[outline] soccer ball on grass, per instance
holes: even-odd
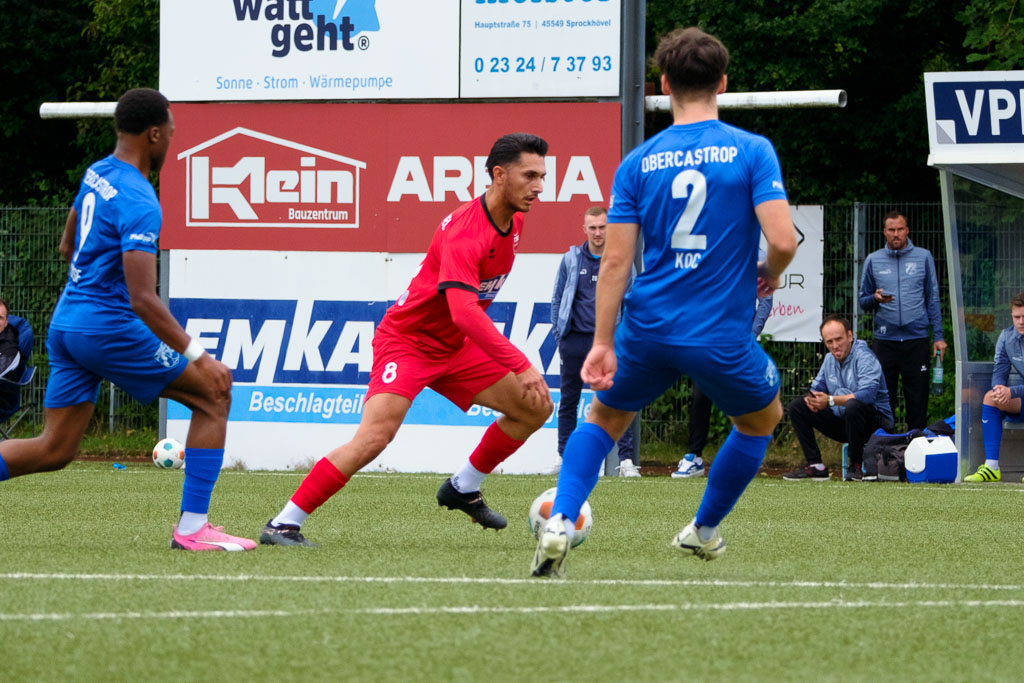
[[[540,494],[533,502],[530,508],[528,519],[531,532],[538,540],[551,513],[557,490],[553,487]],[[593,522],[592,510],[589,502],[585,501],[582,506],[575,525],[575,530],[571,547],[576,547],[585,541],[591,530]]]
[[[180,442],[173,438],[168,437],[159,441],[155,446],[152,453],[153,463],[158,467],[164,469],[180,469],[184,463],[185,455],[184,447]]]

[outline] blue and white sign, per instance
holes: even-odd
[[[459,0],[412,2],[404,0],[175,0],[160,2],[160,90],[173,101],[310,100],[450,98],[458,97]]]
[[[957,146],[1000,145],[1024,145],[1024,72],[990,72],[940,73],[925,74],[930,147],[933,152]]]
[[[925,73],[925,84],[930,154],[928,160],[929,165],[947,169],[955,174],[1014,195],[1024,198],[1024,115],[1024,71],[985,71],[973,72]]]
[[[462,0],[460,97],[615,97],[619,95],[621,0]]]
[[[305,465],[352,438],[361,418],[372,361],[372,337],[388,306],[404,290],[422,259],[422,254],[175,250],[170,253],[169,308],[190,335],[233,371],[234,383],[225,462],[237,461],[252,469],[280,469]],[[398,437],[371,468],[404,471],[450,471],[460,466],[496,415],[476,405],[466,414],[429,389],[415,399]],[[550,324],[550,292],[561,256],[557,254],[522,254],[488,311],[497,329],[524,352],[553,388],[552,398],[557,404],[560,364]],[[504,472],[540,472],[556,462],[556,416],[503,465]],[[188,428],[189,411],[176,402],[168,402],[168,434],[183,440]],[[593,396],[587,391],[580,403],[580,418],[588,412]]]

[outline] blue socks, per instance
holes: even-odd
[[[741,434],[734,427],[716,455],[709,473],[706,488],[696,516],[696,523],[701,526],[716,527],[732,509],[752,479],[756,476],[764,457],[771,436],[752,436]]]
[[[0,456],[0,481],[4,481],[9,479],[10,477],[9,471],[5,462],[1,454]]]
[[[570,523],[575,522],[582,506],[597,483],[602,463],[616,442],[600,427],[591,423],[583,423],[571,434],[564,449],[557,487],[557,493],[551,515],[563,514]]]
[[[986,460],[997,460],[998,462],[1003,431],[1003,424],[1004,412],[994,406],[983,404],[981,408],[982,430],[985,456]]]
[[[213,449],[185,448],[185,479],[182,492],[181,511],[186,512],[204,514],[208,512],[210,499],[223,462],[224,449]]]

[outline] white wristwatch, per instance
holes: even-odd
[[[829,407],[833,407],[836,405],[835,402],[833,395],[829,395],[828,398],[828,405]]]

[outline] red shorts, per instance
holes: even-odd
[[[373,360],[366,399],[382,392],[396,394],[413,400],[426,386],[445,397],[465,412],[469,409],[475,396],[507,375],[511,371],[496,362],[468,338],[460,349],[448,355],[424,354],[416,336],[390,334],[378,330],[373,339]]]

